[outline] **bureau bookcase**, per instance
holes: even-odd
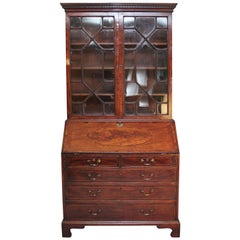
[[[62,150],[62,170],[63,210],[62,233],[63,237],[71,237],[71,228],[82,228],[86,226],[103,225],[154,225],[160,228],[172,228],[171,237],[180,237],[180,224],[178,218],[179,160],[179,151],[175,123],[172,117],[172,12],[176,5],[172,3],[145,4],[109,3],[94,4],[90,3],[61,3],[66,13],[66,61],[67,83],[67,118],[64,131]]]

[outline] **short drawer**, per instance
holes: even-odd
[[[68,220],[91,221],[91,220],[98,221],[149,221],[174,220],[176,215],[176,208],[175,206],[176,202],[169,202],[147,201],[148,202],[143,201],[139,202],[133,201],[112,201],[98,202],[94,201],[94,203],[87,202],[71,203],[67,203],[65,206],[65,219]]]
[[[141,200],[172,200],[176,199],[176,186],[175,184],[164,186],[159,185],[155,184],[156,185],[141,183],[137,183],[117,184],[113,186],[104,184],[100,185],[95,184],[94,185],[83,185],[77,182],[69,182],[65,184],[65,199],[92,200]]]
[[[125,167],[146,166],[166,166],[170,165],[175,166],[177,165],[178,157],[177,155],[169,155],[165,154],[167,155],[145,155],[133,157],[125,157],[123,156],[121,160],[122,165],[120,166]]]
[[[71,168],[88,167],[95,167],[93,168],[100,167],[118,167],[119,165],[119,158],[116,156],[110,156],[108,157],[100,155],[92,155],[90,156],[86,155],[82,155],[78,154],[78,155],[73,154],[69,154],[67,155],[63,155],[64,166],[67,168]]]
[[[135,182],[142,181],[147,182],[151,181],[172,182],[176,182],[177,178],[176,169],[175,167],[163,167],[161,168],[153,168],[148,170],[140,169],[106,169],[92,169],[94,170],[89,169],[85,170],[81,168],[70,168],[66,169],[65,174],[65,181],[83,181],[96,182],[100,181],[125,182],[133,181]]]

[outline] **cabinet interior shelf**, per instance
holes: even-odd
[[[123,45],[128,47],[129,46],[136,46],[136,47],[140,45],[144,42],[145,42],[144,40],[140,42],[124,42]],[[106,46],[110,48],[110,46],[113,50],[115,45],[115,44],[111,42],[107,43],[108,42],[94,42],[98,45]],[[150,45],[162,46],[167,47],[168,43],[166,42],[152,42],[150,41],[148,42],[152,44]],[[71,46],[76,46],[83,47],[87,45],[89,43],[73,42],[72,41]],[[73,50],[78,50],[74,48]],[[79,51],[80,50],[82,49],[79,49]]]
[[[76,66],[72,66],[71,69],[74,70],[112,70],[115,68],[111,66],[102,66],[86,67]],[[143,70],[156,70],[154,69],[161,70],[166,70],[169,68],[167,67],[160,67],[156,66],[158,67],[150,66],[136,66],[138,67],[132,66],[125,66],[125,70],[132,70],[136,69]]]
[[[87,67],[75,66],[77,67],[72,66],[71,69],[74,70],[112,70],[115,68],[111,66],[101,66]]]
[[[124,45],[128,46],[128,45],[132,46],[130,45],[136,45],[134,46],[142,44],[142,43],[146,41],[144,39],[143,41],[137,42],[124,42]],[[157,42],[147,41],[153,45],[164,46],[166,46],[167,48],[168,43],[166,42]]]

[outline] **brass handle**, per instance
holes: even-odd
[[[121,122],[119,122],[115,125],[117,125],[117,127],[123,127],[125,125]]]
[[[154,211],[153,209],[150,209],[146,211],[142,209],[141,208],[140,212],[142,215],[147,216],[152,215]]]
[[[149,173],[148,176],[144,176],[146,175],[143,173],[141,173],[141,177],[142,177],[144,181],[148,181],[152,180],[152,178],[154,175],[154,173]]]
[[[152,187],[147,194],[144,189],[141,189],[140,192],[141,193],[145,196],[146,196],[146,197],[151,195],[154,191],[154,190]]]
[[[88,210],[89,214],[93,215],[91,216],[96,216],[100,214],[102,210],[100,209],[96,209],[98,210],[94,211],[90,209]]]
[[[146,159],[142,158],[141,161],[142,164],[143,162],[143,165],[148,166],[153,165],[151,164],[155,162],[155,159],[153,158],[149,159],[151,158],[144,158]]]
[[[94,181],[96,181],[98,177],[100,177],[102,176],[98,173],[88,173],[88,175],[87,175],[89,180]]]
[[[98,189],[94,190],[88,189],[89,196],[92,197],[97,197],[97,196],[101,191],[101,189]]]
[[[97,158],[99,159],[92,158],[94,159],[88,159],[87,162],[90,166],[95,167],[100,165],[101,161],[101,159]]]

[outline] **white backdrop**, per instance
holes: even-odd
[[[240,196],[239,191],[240,176],[239,171],[239,157],[240,116],[239,111],[240,97],[239,92],[240,70],[240,39],[239,28],[240,17],[238,0],[218,1],[179,0],[173,15],[173,113],[177,126],[181,156],[180,185],[180,203],[179,216],[181,223],[181,240],[222,239],[239,239]],[[0,144],[1,148],[0,187],[0,238],[6,240],[29,239],[61,239],[61,230],[60,226],[62,217],[60,154],[64,122],[66,118],[65,81],[65,14],[58,1],[36,0],[22,1],[13,0],[1,2],[0,27],[0,77]],[[87,227],[83,230],[73,230],[72,239],[98,240],[147,239],[170,239],[170,230],[160,230],[155,227]]]

